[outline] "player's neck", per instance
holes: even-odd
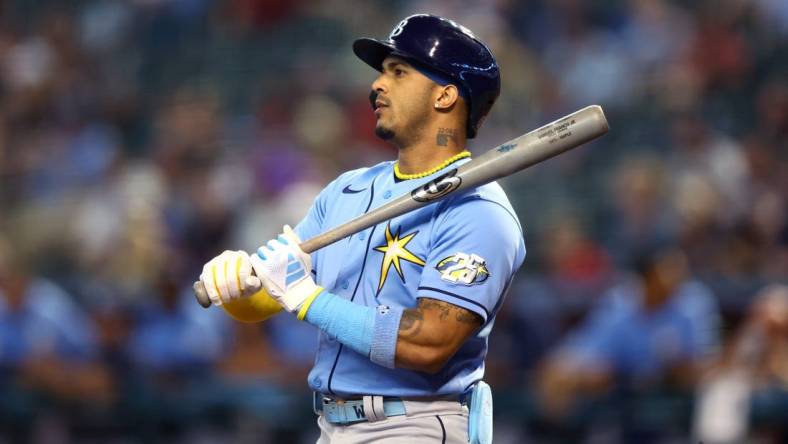
[[[427,171],[439,166],[448,159],[465,150],[465,132],[459,128],[447,126],[439,126],[425,132],[425,137],[421,137],[414,143],[399,148],[398,167],[399,172],[406,175],[417,174]]]

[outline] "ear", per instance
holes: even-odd
[[[457,102],[459,98],[459,92],[457,86],[452,84],[448,84],[444,86],[439,86],[439,92],[435,100],[434,104],[434,108],[438,110],[450,110]]]

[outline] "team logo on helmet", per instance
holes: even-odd
[[[402,20],[389,35],[389,39],[393,39],[392,38],[400,35],[404,30],[404,29],[408,22],[408,21],[407,17],[406,19]]]
[[[412,198],[419,202],[428,202],[448,194],[458,188],[462,181],[460,177],[456,177],[457,170],[456,168],[443,175],[425,184],[411,193]]]
[[[468,285],[479,284],[489,279],[490,273],[486,266],[486,260],[475,254],[468,254],[460,252],[443,259],[434,267],[441,273],[441,279],[451,283]]]

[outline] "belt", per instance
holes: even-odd
[[[364,421],[373,422],[380,421],[392,416],[400,416],[406,414],[405,406],[402,400],[398,398],[385,398],[381,396],[365,396],[361,399],[345,400],[337,400],[326,397],[315,391],[313,403],[314,410],[316,414],[322,413],[326,420],[333,424],[345,425]]]
[[[316,414],[322,414],[329,423],[342,425],[351,424],[364,421],[373,422],[384,420],[388,417],[406,415],[405,403],[399,398],[368,395],[359,399],[341,400],[328,397],[318,392],[313,392],[313,409]],[[463,405],[469,404],[470,392],[461,395],[453,399]]]

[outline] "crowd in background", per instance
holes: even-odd
[[[788,150],[788,3],[777,0],[434,1],[288,0],[0,0],[0,442],[158,442],[310,442],[317,433],[305,376],[312,363],[317,331],[282,315],[261,324],[234,323],[219,309],[203,310],[189,292],[204,262],[227,248],[253,250],[287,223],[298,223],[316,193],[340,172],[397,157],[395,149],[376,139],[367,95],[375,73],[353,55],[349,44],[358,36],[383,37],[406,14],[430,12],[454,18],[489,44],[501,67],[502,95],[470,148],[475,154],[591,103],[603,105],[612,129],[604,138],[502,181],[523,224],[528,254],[491,333],[486,375],[496,395],[496,442],[685,442],[691,436],[710,442],[779,442],[788,438]]]

